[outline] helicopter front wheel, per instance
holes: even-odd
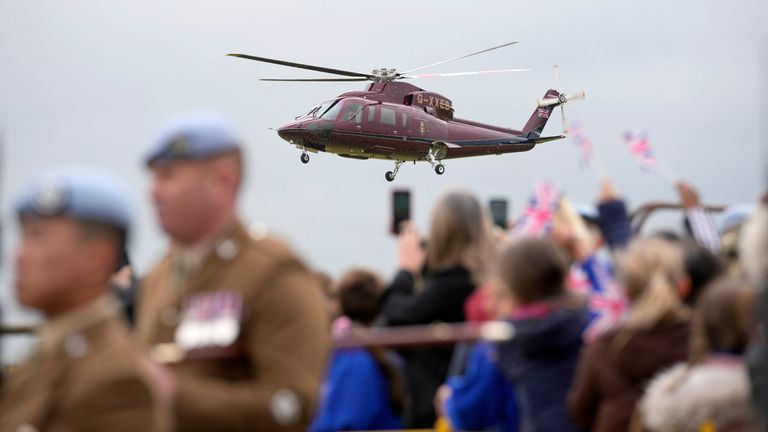
[[[300,159],[303,164],[307,164],[309,162],[310,158],[308,154],[306,153],[302,153]]]
[[[438,164],[435,166],[435,170],[436,174],[441,175],[445,172],[445,168],[442,164]]]
[[[387,171],[385,174],[385,179],[389,182],[390,182],[394,181],[395,177],[395,174],[391,171]]]

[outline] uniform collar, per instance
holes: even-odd
[[[40,351],[49,352],[55,350],[58,346],[62,344],[67,336],[78,333],[98,323],[116,315],[118,311],[118,306],[116,301],[111,294],[106,293],[89,303],[69,312],[67,312],[48,321],[38,330]]]
[[[192,272],[198,270],[202,263],[213,247],[214,239],[212,238],[207,238],[195,245],[190,247],[179,247],[175,253],[175,260],[186,270]]]
[[[201,268],[209,256],[214,253],[222,260],[227,261],[233,258],[239,251],[239,245],[242,241],[245,230],[237,219],[234,219],[222,229],[208,236],[193,246],[185,247],[178,247],[174,252],[174,260],[188,272],[195,272]]]

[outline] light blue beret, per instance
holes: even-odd
[[[16,200],[16,212],[19,217],[32,216],[40,217],[53,216],[66,216],[80,220],[103,223],[117,227],[127,232],[130,230],[132,215],[131,206],[126,193],[121,184],[109,174],[95,170],[83,168],[70,168],[49,173],[31,182]]]
[[[199,113],[178,118],[170,123],[155,143],[145,159],[145,164],[150,165],[160,162],[167,162],[181,160],[197,160],[209,158],[223,153],[241,148],[240,139],[231,123],[227,121],[224,117],[214,113]]]

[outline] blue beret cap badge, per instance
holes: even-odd
[[[53,184],[43,187],[34,199],[33,204],[34,211],[40,215],[45,216],[50,216],[62,213],[66,210],[69,200],[68,192],[64,188]]]

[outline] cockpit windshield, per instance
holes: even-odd
[[[335,119],[336,115],[338,115],[339,105],[339,99],[322,102],[321,104],[317,105],[311,109],[306,113],[296,117],[296,120],[303,119],[321,118],[328,119]]]

